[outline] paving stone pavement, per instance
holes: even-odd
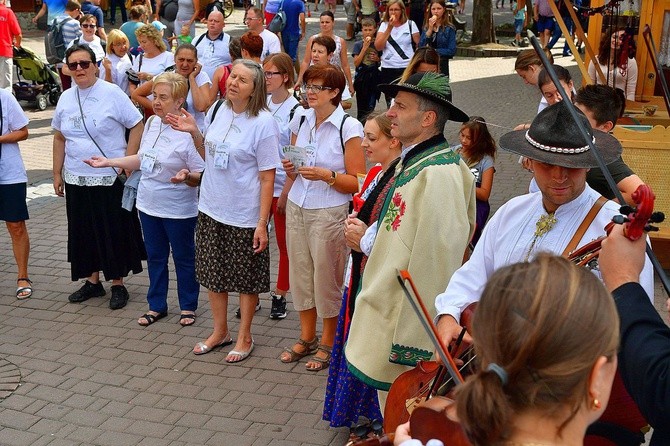
[[[126,279],[131,298],[126,308],[112,312],[107,306],[107,298],[94,298],[82,304],[69,304],[66,297],[79,286],[69,280],[69,266],[66,260],[66,225],[64,200],[54,196],[51,184],[51,121],[53,106],[42,112],[25,107],[30,120],[30,139],[20,144],[29,176],[29,231],[31,239],[30,277],[35,281],[34,297],[24,301],[15,300],[15,267],[7,232],[0,229],[0,356],[20,367],[22,385],[10,396],[0,402],[0,445],[343,445],[348,431],[330,428],[320,417],[327,374],[307,372],[303,362],[285,365],[276,360],[281,350],[299,336],[297,312],[291,311],[285,320],[269,321],[269,297],[262,296],[263,309],[254,318],[253,330],[256,347],[249,359],[237,365],[226,365],[224,352],[217,351],[198,357],[190,352],[195,343],[207,337],[212,328],[211,312],[203,289],[196,325],[187,328],[179,325],[175,281],[171,282],[169,292],[170,316],[145,329],[137,325],[136,318],[146,310],[147,272]],[[454,102],[469,113],[485,116],[496,138],[516,124],[530,121],[535,113],[540,94],[532,87],[525,86],[513,71],[513,58],[493,59],[458,59],[451,62]],[[508,199],[524,192],[530,179],[510,154],[498,153],[492,203],[494,210]],[[242,34],[242,13],[237,11],[229,18],[226,30],[234,35]],[[23,43],[42,53],[41,35],[27,35]],[[450,141],[457,142],[458,125],[449,123],[446,132]],[[276,278],[277,252],[271,239],[273,282]],[[557,62],[577,73],[573,59],[557,58]],[[308,19],[310,35],[318,29],[318,17]],[[337,32],[343,36],[344,24],[339,6]],[[655,296],[659,308],[665,297],[659,287]],[[237,331],[239,321],[231,317],[231,331]],[[237,306],[237,296],[231,296],[230,310]]]

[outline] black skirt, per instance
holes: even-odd
[[[80,186],[65,184],[66,204],[68,227],[68,260],[71,264],[71,277],[73,281],[91,276],[95,272],[102,271],[106,280],[120,279],[127,276],[129,272],[140,273],[143,269],[141,261],[146,259],[146,252],[141,233],[141,229],[136,209],[129,212],[120,207],[123,190],[123,184],[117,179],[112,186]]]

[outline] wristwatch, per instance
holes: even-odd
[[[337,177],[337,173],[335,171],[331,171],[331,179],[326,183],[330,186],[333,186],[335,182]]]

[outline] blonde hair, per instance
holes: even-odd
[[[138,39],[142,36],[146,37],[149,40],[162,52],[166,52],[166,45],[162,38],[160,33],[152,24],[143,25],[134,32]]]
[[[188,80],[183,76],[174,72],[165,72],[160,74],[153,79],[152,93],[154,93],[156,86],[160,84],[168,84],[171,88],[171,95],[174,100],[181,99],[185,100],[188,94]]]
[[[511,265],[497,270],[486,285],[472,322],[472,335],[480,367],[477,373],[469,377],[456,391],[457,415],[466,434],[474,446],[497,444],[509,438],[514,415],[531,411],[559,421],[568,409],[568,415],[559,427],[558,434],[575,417],[581,405],[587,402],[590,375],[596,361],[603,356],[611,360],[616,356],[618,344],[619,320],[613,300],[602,284],[589,270],[575,265],[563,258],[541,253],[537,258],[530,262]],[[506,380],[500,377],[492,363],[502,368],[507,375]]]
[[[386,9],[381,21],[388,22],[389,18],[389,9],[392,5],[396,4],[400,4],[401,12],[400,23],[403,24],[408,21],[408,15],[407,17],[406,7],[402,0],[388,0],[387,4]],[[416,32],[421,32],[417,28]]]
[[[129,41],[127,37],[123,32],[118,29],[113,29],[115,30],[111,30],[107,36],[107,46],[106,50],[107,54],[113,54],[113,46],[120,42],[124,42],[129,45]]]

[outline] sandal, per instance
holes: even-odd
[[[186,327],[184,326],[189,326],[194,324],[196,320],[196,314],[194,313],[181,313],[179,322],[181,326]]]
[[[138,321],[139,325],[144,327],[148,326],[161,319],[167,316],[167,312],[163,312],[163,313],[152,314],[150,313],[146,313],[141,316],[140,317]],[[143,318],[145,322],[140,322]]]
[[[321,344],[318,348],[316,354],[310,358],[306,365],[306,370],[311,371],[317,372],[325,369],[329,367],[332,355],[332,347],[325,345]],[[320,352],[326,353],[326,358],[322,358],[316,355]],[[316,366],[310,367],[310,362]]]
[[[32,281],[28,278],[17,278],[17,283],[16,298],[19,300],[23,300],[31,297],[33,292]],[[26,286],[18,286],[18,282],[22,281],[26,282],[30,285]]]
[[[284,357],[280,356],[280,361],[284,363],[290,363],[295,362],[306,356],[313,354],[318,350],[319,342],[317,335],[313,340],[308,342],[299,338],[295,345],[301,345],[305,349],[302,353],[294,350],[295,344],[293,347],[285,347],[283,352],[288,352],[289,356],[285,359]]]

